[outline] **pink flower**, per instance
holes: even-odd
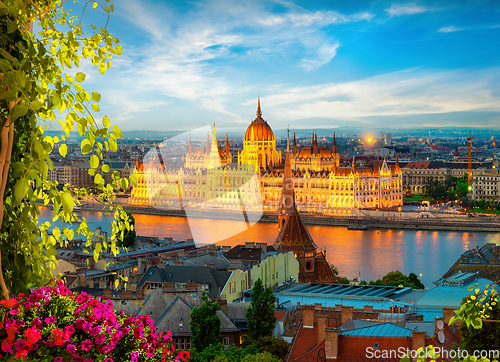
[[[102,347],[102,351],[105,353],[107,353],[111,352],[114,348],[114,346],[109,344],[107,345],[106,345]]]
[[[134,351],[132,352],[131,353],[131,362],[138,362],[139,351],[138,353],[138,351]]]
[[[15,346],[16,351],[20,351],[24,349],[26,345],[25,341],[22,339],[19,340],[14,343],[14,348]]]
[[[81,329],[82,329],[85,322],[85,319],[81,318],[78,318],[75,322],[76,328]]]
[[[63,362],[63,358],[59,356],[57,357],[55,357],[54,362]]]
[[[102,362],[114,362],[112,358],[107,358]]]
[[[88,351],[92,348],[93,344],[91,340],[89,339],[85,339],[81,344],[81,349],[84,351]]]
[[[106,338],[105,336],[101,334],[102,335],[98,335],[95,339],[95,343],[99,345],[102,345],[104,342]]]
[[[68,344],[66,348],[67,351],[72,355],[74,355],[75,354],[77,349],[75,345],[71,344]]]
[[[57,320],[58,319],[54,316],[50,316],[50,317],[45,318],[44,322],[48,324],[52,324],[56,322]]]
[[[89,333],[90,333],[90,335],[94,337],[98,335],[101,331],[101,327],[100,326],[96,326],[92,328]]]

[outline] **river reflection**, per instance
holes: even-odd
[[[336,265],[341,275],[350,278],[360,275],[363,280],[370,280],[380,278],[392,270],[399,270],[406,274],[413,272],[418,275],[422,274],[422,281],[429,288],[432,282],[440,278],[455,262],[464,251],[489,242],[500,245],[500,233],[482,233],[435,231],[391,230],[378,230],[372,229],[363,231],[349,230],[345,227],[323,226],[308,226],[308,229],[318,248],[326,250],[329,262]],[[218,234],[227,235],[227,229],[240,227],[240,222],[224,220],[190,219],[176,217],[135,214],[137,235],[164,237],[171,237],[175,240],[184,240],[192,237],[190,228],[198,228],[197,234],[210,235],[209,241],[215,239]],[[234,246],[248,241],[274,243],[278,233],[277,223],[257,223],[243,232],[217,243]],[[90,228],[94,229],[99,226],[106,228],[110,225],[111,217],[99,212],[85,211],[80,214],[86,218]],[[43,208],[41,221],[50,221],[51,211]]]

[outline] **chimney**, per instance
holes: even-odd
[[[314,306],[310,305],[305,305],[301,308],[303,308],[303,328],[313,328],[314,326],[314,316],[315,312],[314,310]]]
[[[217,302],[220,306],[221,307],[221,311],[226,315],[227,315],[227,300],[223,299],[218,299]]]
[[[435,318],[435,334],[438,338],[439,340],[439,335],[443,336],[444,338],[444,330],[445,326],[444,319],[443,317],[439,317]]]
[[[455,314],[455,309],[453,308],[443,308],[443,319],[445,324],[448,325],[450,320]],[[458,321],[454,323],[454,324],[458,322]]]
[[[265,253],[267,253],[267,243],[256,243],[256,245],[260,247],[264,252]]]
[[[137,289],[137,284],[133,283],[127,283],[127,289],[131,291],[136,291]]]
[[[412,350],[415,351],[419,349],[420,348],[425,348],[425,331],[412,331]]]
[[[84,287],[88,286],[86,284],[87,282],[86,277],[86,273],[80,273],[78,279],[78,283],[79,287]]]
[[[245,242],[245,248],[253,248],[255,247],[255,243],[253,242]]]
[[[329,360],[336,360],[338,357],[338,333],[339,333],[338,329],[326,329],[325,332],[325,351],[326,359]]]
[[[318,337],[317,344],[318,344],[322,343],[325,339],[325,332],[327,325],[327,316],[325,315],[319,315],[317,316],[318,320]]]
[[[93,280],[89,280],[89,288],[94,288],[94,281]]]
[[[364,312],[373,312],[373,306],[364,306]]]
[[[353,318],[353,306],[341,306],[341,325],[345,323],[348,320]]]
[[[99,288],[101,289],[105,289],[107,288],[107,284],[106,281],[99,281]]]

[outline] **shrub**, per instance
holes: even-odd
[[[28,297],[21,293],[17,297],[0,301],[0,339],[1,345],[0,358],[10,358],[23,359],[52,362],[75,361],[82,362],[101,362],[176,361],[189,359],[189,352],[183,351],[174,357],[174,347],[169,343],[172,339],[170,332],[165,334],[157,333],[152,320],[147,316],[127,316],[122,312],[115,314],[110,301],[104,302],[93,299],[86,293],[74,294],[61,281],[57,282],[33,291]]]

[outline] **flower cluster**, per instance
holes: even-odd
[[[34,290],[28,297],[23,294],[7,300],[0,300],[0,359],[10,356],[19,359],[39,360],[59,362],[67,361],[82,362],[147,362],[151,361],[174,362],[189,360],[189,352],[181,351],[177,356],[171,343],[172,338],[170,333],[158,333],[149,316],[127,316],[122,313],[116,314],[109,300],[107,303],[93,299],[87,293],[73,294],[61,280],[57,282],[43,288]]]

